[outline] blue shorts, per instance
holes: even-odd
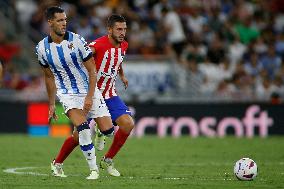
[[[108,99],[105,99],[106,104],[109,110],[113,123],[115,124],[116,119],[122,115],[127,114],[131,116],[131,113],[125,103],[121,100],[119,96],[115,96]]]

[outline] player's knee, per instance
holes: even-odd
[[[134,127],[134,121],[131,119],[126,119],[125,121],[124,119],[123,125],[121,125],[127,132],[131,132]]]
[[[112,126],[111,128],[104,131],[101,131],[101,133],[107,137],[112,137],[114,134],[114,127]]]
[[[131,130],[134,128],[134,121],[131,119],[130,119],[126,121],[126,124],[125,124],[128,129]]]
[[[128,116],[123,116],[119,117],[116,121],[117,124],[120,128],[121,129],[126,132],[129,133],[131,132],[134,127],[134,120],[131,118],[133,117],[131,117],[127,115]]]
[[[132,120],[130,123],[129,121],[128,128],[130,130],[132,130],[134,127],[134,122]]]

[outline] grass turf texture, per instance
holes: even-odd
[[[0,178],[0,189],[6,189],[15,188],[19,189],[58,188],[64,188],[68,189],[79,188],[102,188],[106,189],[149,188],[154,188],[203,189],[208,188],[212,189],[227,188],[233,189],[250,188],[262,189],[272,188],[270,189],[284,188],[284,137],[270,137],[266,139],[255,138],[253,139],[241,139],[231,138],[217,139],[181,137],[177,139],[169,138],[160,139],[155,137],[145,137],[141,139],[131,138],[115,160],[115,164],[118,170],[122,173],[122,177],[116,178],[108,176],[106,171],[100,170],[100,180],[86,180],[85,178],[89,173],[86,161],[78,147],[64,163],[64,168],[67,178],[55,178],[50,175],[50,163],[61,146],[64,138],[33,138],[22,135],[0,135],[0,163],[1,167]],[[255,160],[259,168],[259,172],[257,178],[253,181],[238,181],[233,174],[233,167],[235,162],[242,157],[249,157]],[[14,174],[2,172],[7,168],[36,167],[32,169],[18,170],[18,172],[31,172],[45,174],[47,175],[39,176],[27,174]],[[105,151],[97,153],[97,163],[102,156]],[[112,142],[107,140],[108,145]]]

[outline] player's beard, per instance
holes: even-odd
[[[61,32],[54,30],[54,33],[58,36],[62,37],[65,33],[62,34]]]
[[[119,37],[120,36],[116,36],[112,34],[111,36],[117,44],[119,44],[125,39],[123,38],[120,42]]]

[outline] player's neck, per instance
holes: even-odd
[[[64,39],[64,35],[61,36],[56,34],[55,32],[51,31],[50,34],[51,38],[54,43],[58,43],[58,44],[62,42]]]
[[[118,43],[109,35],[108,34],[108,38],[110,42],[113,46],[117,48],[118,47],[120,47],[120,43]]]

